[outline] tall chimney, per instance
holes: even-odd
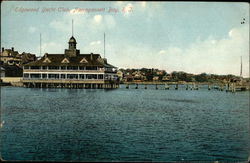
[[[11,50],[14,51],[14,47],[12,47]]]
[[[91,60],[93,60],[93,53],[91,53],[90,58],[91,56]]]

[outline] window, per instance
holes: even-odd
[[[86,79],[97,79],[97,75],[95,74],[86,74]]]
[[[95,66],[90,66],[86,67],[86,70],[97,70],[97,67]]]
[[[29,66],[24,66],[24,69],[29,69]]]
[[[105,75],[105,79],[108,80],[112,79],[111,78],[111,75]]]
[[[55,70],[59,69],[59,66],[49,66],[48,69],[55,69],[53,70],[57,69]]]
[[[66,70],[66,66],[61,66],[61,70]]]
[[[42,74],[42,78],[45,79],[43,78],[47,78],[47,74]]]
[[[29,78],[29,74],[28,73],[24,73],[23,76],[25,78]]]
[[[48,78],[51,79],[59,79],[59,74],[48,74]]]
[[[78,79],[78,75],[76,74],[67,74],[67,79]]]
[[[40,66],[31,66],[30,69],[40,69]]]
[[[84,74],[80,74],[79,77],[79,79],[85,79],[85,75]]]
[[[103,79],[103,75],[98,75],[98,79]]]
[[[69,66],[68,65],[67,70],[78,70],[78,67],[76,66]]]
[[[61,79],[65,79],[66,78],[66,74],[61,74]]]
[[[30,78],[40,78],[42,76],[39,74],[30,74]]]
[[[47,69],[47,66],[42,66],[42,69]]]
[[[81,66],[78,68],[81,70],[85,70],[85,67]]]

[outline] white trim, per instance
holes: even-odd
[[[103,75],[106,73],[100,72],[24,72],[22,73],[36,74],[103,74]]]

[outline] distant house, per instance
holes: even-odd
[[[170,81],[170,79],[171,81],[170,76],[166,76],[168,75],[164,76],[163,75],[162,81]]]
[[[37,60],[37,57],[34,55],[36,54],[34,54],[23,52],[22,54],[18,54],[17,57],[19,57],[23,60],[21,60],[21,65],[23,65],[27,63],[32,62]]]
[[[134,77],[131,75],[125,75],[124,79],[126,80],[124,81],[131,82],[134,80]]]
[[[159,75],[164,75],[165,71],[163,70],[161,71],[157,71],[156,74]]]
[[[158,81],[159,80],[159,76],[154,76],[153,79],[153,81]]]
[[[37,59],[35,55],[35,54],[26,53],[24,52],[21,54],[18,53],[18,51],[15,51],[13,46],[11,49],[6,49],[2,48],[2,50],[0,54],[1,58],[0,56],[0,61],[1,65],[13,65],[22,66],[22,65],[36,60]]]
[[[123,78],[123,72],[119,70],[118,72],[117,70],[117,75],[120,80],[120,82]]]

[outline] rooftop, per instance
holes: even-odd
[[[100,54],[94,54],[90,53],[92,54],[80,54],[74,57],[69,57],[64,54],[46,54],[39,60],[25,64],[25,66],[95,66],[106,67],[115,68],[115,66],[109,64],[102,58],[101,58]]]

